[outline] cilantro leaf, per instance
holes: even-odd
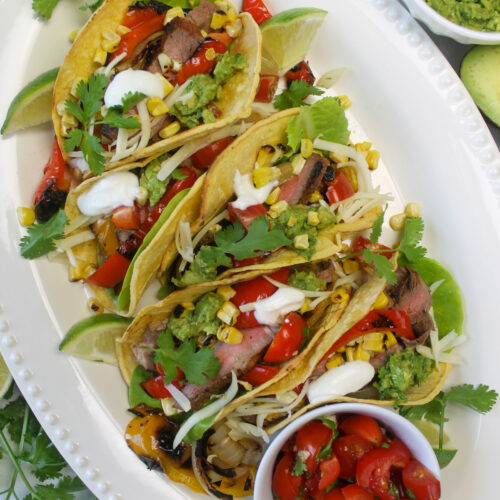
[[[121,112],[117,108],[113,108],[108,110],[102,121],[95,122],[98,124],[105,124],[114,127],[128,129],[137,129],[141,127],[140,123],[136,116],[123,116]]]
[[[377,243],[382,233],[382,227],[384,219],[385,214],[385,210],[384,212],[380,214],[378,218],[376,220],[372,228],[372,230],[370,234],[370,242],[373,244]]]
[[[450,400],[456,402],[483,414],[491,411],[497,400],[498,395],[496,391],[483,384],[479,384],[475,389],[472,384],[463,384],[461,385],[452,387],[446,395],[447,400]]]
[[[106,87],[108,82],[106,76],[101,73],[99,74],[94,74],[89,77],[87,84],[82,80],[77,84],[76,91],[76,95],[80,100],[80,104],[83,111],[83,120],[79,120],[86,128],[88,126],[93,118],[101,109]],[[66,109],[69,112],[70,114],[70,110]]]
[[[433,448],[434,451],[439,464],[440,468],[441,469],[445,468],[451,462],[455,456],[458,450],[454,449],[445,449]]]
[[[443,392],[440,392],[440,394],[426,404],[415,406],[405,406],[400,409],[400,413],[406,418],[412,420],[419,420],[424,419],[435,424],[440,425],[444,409],[445,401],[445,396]]]
[[[32,6],[33,10],[39,15],[49,20],[53,11],[59,2],[59,0],[32,0]]]
[[[79,148],[82,141],[85,132],[80,129],[73,129],[68,132],[66,139],[64,141],[64,148],[65,152],[69,152],[75,150],[78,146]]]
[[[377,253],[370,249],[366,249],[362,251],[362,255],[365,262],[373,265],[378,276],[385,278],[389,284],[395,284],[397,280],[396,274],[394,271],[394,266],[391,261],[387,259],[384,255]]]
[[[105,151],[99,139],[85,131],[82,138],[81,147],[85,160],[89,166],[94,175],[101,175],[105,170],[105,158],[103,154]]]
[[[405,224],[401,241],[398,249],[410,262],[414,262],[425,256],[426,250],[424,247],[418,246],[421,241],[424,227],[424,223],[421,217],[413,217],[411,218],[407,218]]]
[[[308,471],[307,467],[300,455],[297,455],[293,470],[292,469],[291,475],[294,476],[300,476],[306,472]]]
[[[141,92],[132,92],[128,91],[122,98],[123,108],[123,113],[127,113],[130,110],[146,97],[146,95]]]
[[[165,382],[170,383],[177,375],[177,367],[181,369],[185,375],[187,382],[200,386],[206,384],[206,377],[215,379],[220,369],[221,365],[220,361],[214,354],[214,349],[203,347],[196,351],[196,345],[193,338],[185,341],[175,348],[172,334],[167,330],[161,333],[157,341],[159,347],[155,350],[154,359],[155,363],[160,363],[165,373]]]
[[[310,105],[302,100],[310,95],[321,95],[325,92],[316,87],[309,85],[303,81],[293,80],[288,90],[285,90],[274,98],[273,105],[276,109],[281,110],[296,107]]]
[[[33,225],[28,228],[28,234],[22,238],[20,244],[21,254],[24,258],[33,259],[42,256],[56,248],[54,240],[60,239],[64,237],[64,227],[68,221],[64,210],[60,209],[57,213],[50,218],[46,223]]]

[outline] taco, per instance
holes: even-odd
[[[224,1],[214,3],[202,0],[192,9],[170,8],[164,3],[155,1],[107,0],[96,12],[80,32],[60,69],[54,88],[53,121],[57,138],[68,163],[87,176],[168,151],[249,115],[259,79],[261,50],[261,31],[248,13],[237,14],[232,5]]]
[[[176,287],[183,287],[227,277],[250,270],[267,271],[281,267],[325,258],[339,251],[343,236],[370,228],[382,211],[382,206],[388,198],[372,188],[366,153],[348,144],[349,130],[343,107],[338,99],[329,97],[318,101],[311,105],[279,112],[255,124],[238,137],[214,162],[203,186],[200,217],[193,225],[180,224],[177,233],[177,249],[180,257],[172,264],[176,256],[175,248],[164,255],[161,268],[168,281],[170,274]]]

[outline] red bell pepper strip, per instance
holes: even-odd
[[[279,363],[288,360],[298,353],[300,347],[304,339],[304,330],[308,327],[306,322],[298,312],[290,312],[287,316],[266,352],[263,359],[264,362],[273,363]]]
[[[197,151],[193,154],[192,159],[194,166],[199,169],[206,169],[211,166],[211,165],[217,157],[234,139],[234,137],[230,136],[229,137],[223,138],[212,143]]]
[[[130,264],[130,261],[116,250],[109,259],[108,259],[91,275],[85,280],[85,283],[103,287],[106,288],[111,288],[122,282],[125,277],[128,268]]]
[[[207,37],[222,43],[227,47],[229,47],[229,46],[233,40],[233,38],[225,31],[221,32],[210,32]]]
[[[132,30],[141,24],[145,22],[158,15],[158,12],[152,7],[148,7],[146,8],[136,8],[128,10],[124,17],[121,24]]]
[[[257,102],[261,102],[270,103],[273,99],[276,92],[278,86],[279,78],[277,75],[261,74],[258,88],[256,93],[255,100]]]
[[[313,85],[315,81],[315,78],[313,73],[307,62],[302,61],[296,65],[292,68],[285,74],[285,78],[289,87],[292,81],[303,81],[309,86]]]
[[[271,18],[272,16],[266,6],[262,0],[243,0],[242,5],[242,12],[248,12],[252,16],[258,25]]]

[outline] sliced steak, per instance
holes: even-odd
[[[324,175],[329,165],[329,160],[314,152],[306,161],[300,173],[290,179],[280,186],[280,190],[279,201],[284,200],[290,205],[300,203],[304,204],[308,202],[312,194],[317,190],[321,183]]]
[[[155,371],[155,364],[152,358],[153,351],[146,348],[148,347],[152,349],[157,347],[157,340],[160,334],[166,328],[166,322],[159,321],[155,321],[150,324],[141,341],[131,347],[138,363],[149,371]]]
[[[200,5],[191,10],[187,15],[187,18],[194,22],[200,30],[203,30],[208,33],[210,29],[210,26],[213,14],[217,11],[218,7],[213,3],[207,0],[201,0]]]
[[[371,365],[376,369],[374,370],[379,370],[382,366],[386,364],[390,355],[394,354],[395,352],[403,349],[403,346],[398,343],[389,348],[387,351],[381,352],[372,357],[369,361]]]
[[[326,261],[318,263],[318,269],[315,271],[316,277],[326,282],[327,284],[333,282],[335,278],[335,269],[331,260]]]
[[[176,17],[166,25],[160,49],[160,52],[164,53],[174,60],[183,64],[192,56],[204,39],[197,25],[191,19]]]
[[[235,371],[236,375],[239,377],[249,371],[257,362],[264,349],[273,341],[273,330],[266,326],[261,326],[240,330],[243,335],[242,343],[233,345],[218,341],[215,345],[215,356],[221,361],[221,367],[216,379],[207,379],[207,384],[203,386],[199,386],[192,384],[186,384],[182,389],[182,391],[190,401],[193,410],[198,410],[211,396],[216,390],[225,388],[230,384],[231,378],[231,371]]]

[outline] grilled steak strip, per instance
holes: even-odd
[[[218,7],[213,3],[207,0],[201,0],[200,5],[196,7],[189,12],[186,17],[197,25],[200,30],[203,30],[208,33],[210,30],[210,26],[213,14],[217,11]]]

